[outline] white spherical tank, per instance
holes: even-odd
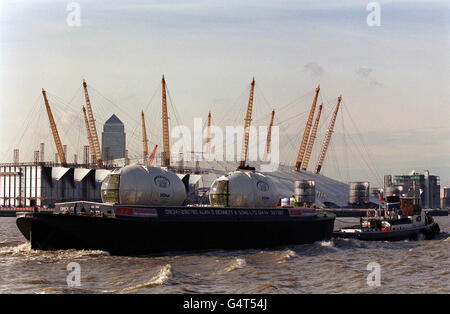
[[[211,186],[209,196],[211,205],[216,206],[239,207],[247,207],[251,208],[262,207],[274,207],[279,203],[280,197],[276,187],[270,179],[262,174],[252,171],[240,170],[239,169],[215,180]]]
[[[131,165],[115,170],[108,175],[103,182],[101,190],[103,202],[109,202],[122,204],[139,205],[160,205],[177,206],[182,205],[186,197],[186,190],[184,185],[180,178],[174,173],[161,168],[148,166]]]

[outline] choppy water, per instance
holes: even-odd
[[[441,228],[441,234],[434,240],[391,242],[364,242],[356,240],[336,239],[305,245],[292,246],[268,250],[216,251],[170,254],[160,256],[116,257],[102,251],[78,251],[74,250],[50,252],[31,250],[15,225],[15,218],[0,218],[0,293],[450,293],[450,217],[435,217]],[[81,268],[81,287],[68,287],[66,279],[69,273],[66,266],[71,262],[77,262]],[[380,287],[370,287],[367,283],[367,264],[376,261],[381,267]],[[347,218],[336,222],[335,229],[347,223],[354,223],[357,219]]]

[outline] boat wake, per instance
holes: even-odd
[[[312,256],[333,253],[339,253],[351,251],[370,249],[370,250],[377,249],[387,249],[400,250],[412,248],[420,246],[423,241],[410,241],[406,240],[393,242],[389,241],[363,241],[356,239],[333,238],[327,241],[319,241],[312,244],[297,245],[292,248],[297,256]]]
[[[296,252],[290,249],[287,250],[282,252],[282,253],[276,260],[276,262],[277,264],[284,263],[293,258],[297,256]]]
[[[13,256],[28,255],[32,253],[31,246],[29,242],[28,242],[14,246],[5,246],[0,248],[0,256]]]
[[[247,266],[247,263],[245,259],[243,258],[235,258],[227,267],[217,273],[219,274],[223,274],[227,273],[232,272],[238,269],[241,269]]]
[[[320,247],[324,248],[328,248],[336,250],[339,250],[339,248],[335,246],[335,242],[332,240],[328,241],[321,241],[320,243]]]
[[[157,286],[160,286],[166,283],[172,275],[171,266],[172,265],[168,264],[164,266],[163,266],[156,275],[152,277],[149,281],[119,290],[120,291],[111,291],[109,292],[118,293],[116,292],[123,293],[133,292],[135,291],[144,288],[149,288]]]
[[[13,246],[8,246],[0,247],[0,256],[21,257],[37,257],[55,259],[74,259],[84,257],[109,256],[110,255],[108,252],[99,250],[74,250],[76,249],[66,250],[49,251],[35,250],[31,249],[31,244],[28,242],[26,242],[21,244]]]
[[[0,248],[14,246],[21,244],[23,242],[17,241],[10,241],[6,240],[4,241],[0,241]]]
[[[336,238],[331,241],[336,251],[344,251],[366,249],[376,249],[380,248],[387,249],[406,249],[405,244],[408,243],[407,249],[417,245],[413,242],[408,241],[408,240],[392,242],[390,241],[362,241],[357,239],[345,238],[347,239],[341,238]]]

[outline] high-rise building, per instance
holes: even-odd
[[[103,126],[102,139],[102,159],[105,161],[109,161],[114,159],[125,158],[126,136],[124,129],[124,125],[118,117],[114,113],[105,123]]]
[[[440,176],[430,175],[429,171],[425,170],[423,175],[414,171],[408,175],[384,175],[385,183],[384,190],[385,196],[397,195],[412,196],[420,196],[420,202],[422,207],[429,208],[440,208]]]

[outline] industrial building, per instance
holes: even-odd
[[[114,114],[103,124],[102,141],[102,159],[105,161],[110,161],[116,159],[125,158],[126,142],[126,135],[124,131],[124,125],[120,119]]]
[[[100,201],[100,189],[102,181],[110,171],[106,169],[93,169],[73,166],[68,165],[64,167],[51,163],[13,163],[13,164],[0,164],[0,206],[19,208],[35,206],[44,207],[53,207],[56,202],[83,200]]]
[[[440,176],[430,175],[428,170],[425,170],[423,174],[413,171],[408,175],[385,175],[384,180],[384,190],[385,196],[397,195],[404,196],[420,196],[421,206],[425,208],[440,208],[441,206],[440,193],[441,195],[440,186]]]

